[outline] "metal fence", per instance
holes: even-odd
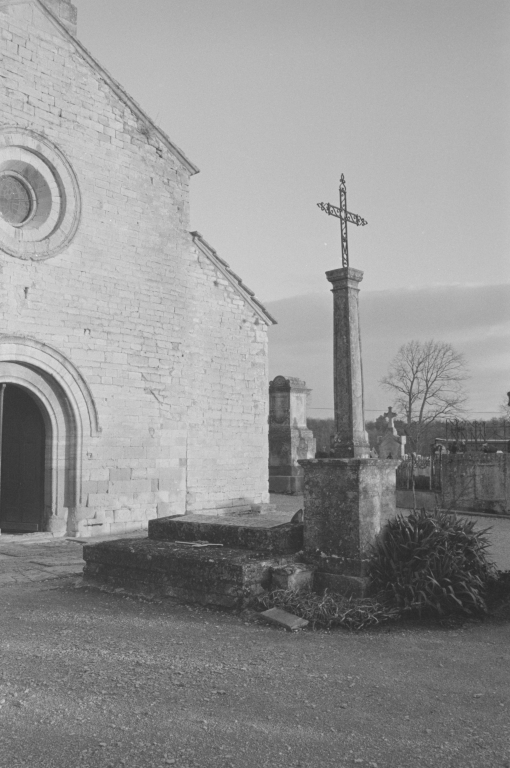
[[[444,423],[444,438],[436,438],[436,444],[444,444],[445,449],[463,452],[468,451],[481,451],[487,448],[494,451],[498,449],[508,453],[510,446],[510,422],[503,419],[496,419],[489,421],[465,421],[457,419],[447,419]]]

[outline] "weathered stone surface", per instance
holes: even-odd
[[[263,619],[269,623],[278,625],[290,631],[292,631],[303,628],[309,625],[308,621],[280,609],[276,608],[272,608],[265,611],[260,614]]]
[[[270,557],[258,556],[252,552],[222,548],[194,549],[171,542],[146,540],[122,540],[86,545],[83,554],[85,562],[84,577],[87,582],[115,588],[123,588],[130,592],[153,596],[172,597],[185,601],[234,608],[242,607],[249,599],[270,585],[271,569],[293,561],[293,556]]]
[[[359,285],[363,277],[363,271],[346,267],[326,272],[326,276],[333,286],[332,290],[334,299],[334,376],[335,434],[332,447],[337,458],[369,457],[370,453],[368,438],[365,428],[364,413],[363,381],[358,299]]]
[[[290,564],[292,565],[283,566],[273,569],[271,583],[271,590],[279,589],[296,591],[307,588],[312,588],[314,580],[314,570],[303,564]]]
[[[318,592],[324,592],[326,589],[331,592],[335,592],[347,597],[363,598],[368,594],[369,582],[368,578],[327,572],[317,570],[314,575],[314,590]]]
[[[282,554],[298,552],[303,546],[303,524],[272,522],[265,516],[246,518],[218,518],[196,515],[154,520],[149,521],[148,537],[153,540],[176,541],[194,541],[201,540],[213,543],[220,543],[227,547],[246,549]]]
[[[380,529],[382,519],[395,515],[395,472],[398,461],[371,459],[317,459],[302,462],[305,474],[304,507],[304,551],[306,561],[314,564],[320,571],[364,577],[370,547]]]

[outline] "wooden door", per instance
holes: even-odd
[[[7,385],[4,389],[1,450],[0,527],[1,531],[41,531],[44,505],[44,464],[45,428],[41,413],[35,402],[23,389],[13,385]]]

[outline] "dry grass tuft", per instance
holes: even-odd
[[[309,621],[312,627],[329,628],[339,626],[352,630],[359,630],[385,622],[398,619],[401,615],[399,609],[382,604],[375,598],[347,598],[341,595],[325,591],[322,596],[310,590],[293,591],[289,590],[276,590],[258,599],[256,607],[259,611],[275,607],[280,608]]]

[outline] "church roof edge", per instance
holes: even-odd
[[[245,285],[240,277],[230,268],[229,264],[220,257],[215,250],[202,236],[197,230],[190,233],[194,242],[206,256],[210,259],[226,278],[263,320],[269,325],[276,325],[277,321],[271,315],[260,301],[255,296],[254,292]]]
[[[137,103],[125,90],[94,57],[87,49],[66,27],[58,16],[40,0],[33,0],[40,9],[76,47],[84,58],[103,78],[118,98],[130,108],[138,118],[148,124],[162,142],[192,175],[199,173],[199,168],[188,159],[182,150],[173,143],[162,129],[157,126],[154,122]]]

